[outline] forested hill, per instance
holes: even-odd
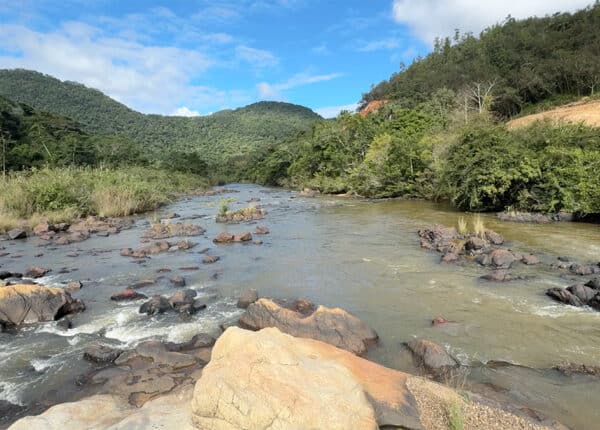
[[[309,129],[321,117],[306,107],[280,102],[260,102],[239,109],[222,111],[208,116],[190,118],[141,114],[112,99],[101,92],[78,83],[60,80],[37,72],[26,70],[0,70],[0,95],[17,102],[24,103],[34,108],[71,118],[80,124],[84,131],[95,134],[127,137],[151,150],[163,150],[166,146],[171,150],[195,152],[210,163],[220,163],[224,160],[241,156],[249,152],[288,140]]]
[[[589,95],[600,90],[600,1],[594,5],[575,13],[558,13],[548,17],[517,20],[509,17],[502,23],[486,29],[480,36],[456,33],[454,37],[436,40],[434,51],[425,57],[417,60],[374,87],[361,98],[363,106],[371,101],[384,99],[399,101],[407,107],[412,107],[429,99],[434,93],[445,88],[465,97],[473,97],[475,92],[485,97],[488,92],[494,96],[488,98],[492,112],[504,118],[517,114],[526,106],[564,95]]]

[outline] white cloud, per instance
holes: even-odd
[[[259,99],[280,100],[284,98],[282,92],[289,89],[301,86],[334,79],[343,75],[336,73],[317,75],[312,75],[305,73],[300,73],[293,76],[283,83],[271,84],[264,82],[257,84],[258,94],[259,92]]]
[[[325,118],[334,118],[338,116],[340,112],[344,111],[355,112],[358,107],[357,102],[353,104],[344,105],[338,106],[332,106],[315,109],[315,112]]]
[[[396,38],[388,38],[380,40],[368,42],[361,45],[358,49],[358,51],[365,52],[370,52],[382,50],[389,50],[398,48],[400,45],[400,40]]]
[[[240,60],[244,61],[253,65],[257,67],[271,67],[277,65],[279,61],[279,59],[269,51],[265,50],[258,49],[243,45],[240,45],[235,48],[236,57]]]
[[[468,32],[478,33],[485,28],[503,20],[510,14],[513,18],[524,18],[535,15],[540,16],[557,12],[573,11],[585,7],[590,4],[593,0],[525,0],[518,2],[500,0],[393,0],[393,16],[396,21],[406,25],[422,40],[432,44],[435,37],[442,37],[451,36],[455,29],[460,29],[461,33]]]
[[[183,106],[178,108],[170,114],[173,116],[193,117],[202,115],[198,111],[192,110],[185,106]]]

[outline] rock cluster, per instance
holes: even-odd
[[[235,211],[229,211],[216,215],[216,223],[236,223],[256,221],[264,219],[265,215],[267,213],[265,209],[257,205],[250,205],[252,206]]]
[[[131,248],[125,248],[121,249],[120,254],[122,256],[137,258],[145,258],[151,255],[156,255],[167,252],[171,252],[191,249],[197,244],[187,240],[183,240],[175,243],[164,240],[160,240],[149,245],[140,247],[135,249]]]
[[[153,239],[157,240],[175,237],[194,236],[198,236],[205,233],[205,229],[197,225],[178,222],[179,223],[164,222],[166,223],[161,223],[153,224],[144,235],[145,238]]]
[[[50,242],[56,245],[64,245],[82,241],[88,239],[93,234],[104,237],[118,233],[122,230],[128,228],[132,225],[133,221],[125,218],[114,218],[95,216],[89,216],[86,218],[78,220],[70,224],[64,223],[51,224],[46,221],[39,224],[33,228],[32,233],[40,238],[41,240]]]
[[[173,310],[181,314],[188,315],[192,315],[198,311],[206,308],[206,304],[202,300],[196,299],[197,293],[195,290],[189,289],[183,289],[178,291],[168,298],[160,295],[154,295],[146,302],[141,305],[139,309],[139,313],[144,313],[148,315],[152,315],[161,314]]]
[[[565,288],[554,287],[547,290],[545,295],[547,295],[556,301],[566,304],[579,307],[584,306],[589,306],[596,310],[600,311],[600,278],[593,278],[587,282],[575,284]]]

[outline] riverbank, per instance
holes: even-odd
[[[82,216],[93,215],[104,217],[121,217],[154,210],[184,194],[192,194],[208,187],[208,180],[194,175],[169,171],[138,167],[109,169],[97,168],[47,168],[11,174],[4,180],[0,180],[2,191],[0,195],[0,233],[16,228],[31,230],[38,224],[45,221],[51,224],[68,223]]]
[[[94,368],[82,358],[85,348],[96,342],[127,351],[146,341],[184,343],[200,332],[219,337],[221,330],[242,317],[235,300],[247,289],[257,288],[261,296],[287,299],[304,298],[327,307],[345,309],[376,330],[381,342],[367,352],[366,358],[381,365],[410,374],[421,374],[402,344],[418,337],[432,340],[469,370],[465,378],[449,382],[501,402],[509,398],[575,428],[588,428],[600,418],[585,400],[600,393],[600,386],[594,377],[578,374],[567,376],[550,368],[562,362],[589,364],[598,361],[597,312],[555,303],[543,293],[551,286],[567,286],[571,282],[549,267],[558,254],[583,263],[597,256],[600,238],[597,226],[577,223],[551,224],[520,224],[499,222],[493,215],[480,215],[486,226],[504,236],[507,247],[527,255],[532,252],[545,264],[514,266],[519,279],[499,285],[478,279],[490,270],[475,263],[457,265],[439,264],[440,255],[420,249],[416,230],[432,224],[457,225],[458,218],[469,216],[442,205],[424,201],[385,200],[374,201],[330,197],[306,198],[285,190],[246,185],[231,185],[235,193],[186,197],[153,213],[131,217],[132,226],[108,238],[92,235],[86,241],[60,246],[45,243],[37,236],[15,241],[0,241],[0,270],[25,273],[31,264],[53,270],[35,281],[54,287],[67,287],[70,282],[81,281],[82,287],[70,294],[85,303],[86,311],[71,316],[72,328],[63,329],[54,321],[23,327],[15,333],[1,333],[0,397],[26,408],[24,414],[38,413],[53,404],[71,400],[80,377]],[[196,291],[196,299],[205,300],[206,308],[189,316],[173,310],[149,316],[138,309],[156,294],[168,299],[185,288]],[[254,203],[267,211],[255,226],[245,221],[237,224],[215,222],[222,198],[226,197],[232,214]],[[158,219],[165,225],[194,224],[206,231],[202,235],[152,240],[146,237]],[[158,240],[174,243],[167,251],[138,257],[121,255],[122,249],[151,247]],[[234,236],[251,232],[252,241],[223,244],[212,243],[223,232]],[[118,302],[109,298],[130,287],[147,299]],[[520,365],[503,367],[477,366],[490,361],[503,361]],[[431,321],[440,315],[452,323],[433,326]],[[256,227],[266,227],[270,233],[255,237]],[[179,241],[189,241],[194,247],[179,250]],[[206,255],[219,258],[205,265]]]

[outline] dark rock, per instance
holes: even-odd
[[[433,227],[425,228],[418,231],[419,236],[421,239],[421,247],[423,247],[432,250],[443,250],[451,243],[458,238],[458,234],[455,228],[451,227],[447,227],[440,225],[434,225]]]
[[[161,268],[156,271],[158,273],[167,273],[172,272],[172,269],[166,268]]]
[[[192,310],[194,302],[194,299],[198,293],[194,290],[190,289],[185,289],[178,291],[169,298],[168,302],[172,308],[176,310],[183,311],[190,313]]]
[[[521,259],[522,263],[523,263],[526,265],[535,265],[539,264],[539,260],[535,255],[531,254],[527,255],[523,255]]]
[[[515,280],[520,278],[513,275],[502,269],[498,269],[500,270],[495,270],[490,273],[485,275],[481,277],[481,279],[494,282],[507,282]]]
[[[244,291],[238,299],[237,303],[237,307],[243,309],[247,309],[249,305],[257,301],[259,297],[258,298],[258,293],[256,289],[250,289],[245,291]]]
[[[565,262],[571,262],[571,261],[570,257],[566,256],[559,256],[557,257],[558,261]]]
[[[600,290],[600,277],[596,277],[591,279],[585,283],[585,286],[598,290]],[[1,276],[0,278],[1,280]]]
[[[552,368],[568,376],[578,374],[594,376],[600,376],[600,366],[594,365],[590,365],[570,363],[562,363]]]
[[[576,263],[573,263],[569,268],[570,272],[574,274],[581,276],[588,276],[594,274],[594,268],[590,265],[584,265]]]
[[[600,293],[598,293],[590,299],[587,304],[594,309],[598,311],[600,311]]]
[[[34,278],[34,279],[42,277],[51,271],[50,269],[43,268],[36,266],[31,266],[25,274],[26,277]]]
[[[205,303],[203,299],[195,299],[192,305],[194,312],[201,310],[203,310],[207,308],[207,304]]]
[[[557,287],[553,287],[546,291],[546,295],[550,297],[556,301],[574,306],[578,306],[579,307],[583,305],[583,304],[579,298],[566,289]]]
[[[7,271],[0,271],[0,280],[4,280],[10,278],[22,278],[23,275],[20,273],[11,272]]]
[[[220,260],[220,257],[218,256],[207,256],[202,259],[203,264],[212,264]]]
[[[77,291],[81,289],[82,287],[82,283],[79,281],[72,281],[71,283],[70,281],[64,289],[69,292]]]
[[[316,308],[315,304],[308,300],[304,299],[298,299],[294,300],[288,308],[303,315],[309,316],[315,312]]]
[[[154,285],[156,284],[156,280],[152,279],[144,279],[136,282],[129,287],[131,289],[138,289]]]
[[[86,360],[97,363],[102,364],[107,364],[112,363],[121,355],[123,351],[118,349],[113,348],[109,346],[101,344],[93,344],[85,348],[83,356]]]
[[[480,254],[482,255],[478,255],[475,259],[476,262],[482,266],[489,266],[491,263],[491,259],[489,255],[487,254]]]
[[[424,339],[415,339],[405,344],[411,352],[416,361],[426,369],[435,372],[445,371],[459,367],[459,362],[449,354],[439,345],[431,341]]]
[[[568,291],[579,299],[583,304],[586,304],[599,292],[595,290],[582,284],[577,284],[567,287],[567,291]]]
[[[9,239],[14,240],[19,239],[23,239],[27,237],[27,234],[25,230],[17,228],[10,230],[6,233]]]
[[[147,298],[147,296],[136,291],[130,288],[128,288],[120,292],[113,295],[112,295],[110,299],[114,301],[127,301],[143,299]]]
[[[200,333],[193,336],[189,341],[181,343],[175,343],[169,342],[164,344],[167,350],[176,352],[187,351],[202,348],[212,347],[215,343],[216,339],[209,335],[204,333]]]
[[[492,265],[498,268],[506,269],[510,268],[512,264],[515,260],[515,256],[509,251],[504,249],[495,249],[490,255]]]
[[[199,267],[197,266],[188,266],[184,267],[180,267],[179,270],[186,271],[194,271],[199,270]]]
[[[265,235],[270,233],[270,231],[267,227],[261,226],[257,226],[254,231],[253,234],[260,235]]]
[[[486,247],[487,245],[486,241],[476,236],[471,236],[473,237],[469,237],[469,238],[465,244],[465,249],[469,251],[475,251],[480,250]]]
[[[485,239],[493,245],[501,245],[504,243],[504,239],[501,235],[496,232],[492,230],[485,230]]]
[[[187,284],[186,283],[185,279],[181,276],[175,276],[171,278],[170,277],[170,281],[173,286],[178,287],[183,287]]]
[[[455,252],[448,252],[442,256],[441,261],[442,263],[449,264],[458,262],[460,260],[460,256]]]
[[[153,295],[150,300],[141,305],[139,309],[139,313],[144,313],[151,316],[157,314],[161,314],[171,309],[171,304],[166,298],[159,295]]]
[[[71,329],[73,325],[71,319],[67,317],[65,317],[57,321],[57,327],[63,329],[61,330],[66,330]]]

